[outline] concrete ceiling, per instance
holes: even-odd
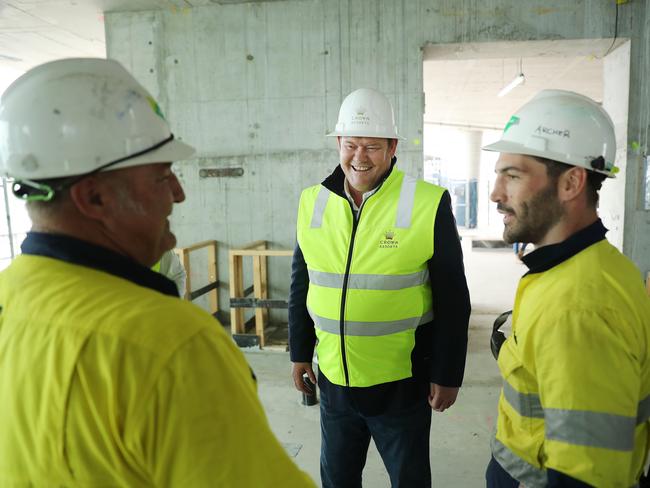
[[[611,44],[610,40],[599,40],[429,45],[424,47],[424,90],[426,94],[425,123],[484,128],[501,127],[508,115],[540,89],[554,87],[579,91],[598,100],[602,98],[602,56]],[[254,0],[0,0],[0,92],[21,73],[38,64],[63,57],[88,56],[105,57],[104,12],[167,9],[172,10],[212,4],[249,3]],[[504,98],[496,98],[498,91],[518,74],[520,58],[527,81]]]
[[[424,50],[424,60],[425,124],[484,129],[501,129],[512,113],[542,89],[551,88],[577,91],[602,103],[603,91],[603,57],[610,47],[614,50],[626,41],[620,39],[612,46],[612,39],[568,41],[501,42],[497,43],[429,45]],[[520,73],[520,65],[526,81],[503,97],[497,97],[498,92]]]
[[[104,12],[168,9],[172,10],[212,4],[248,3],[252,0],[0,0],[0,93],[11,80],[33,66],[52,60],[64,57],[84,56],[105,57]]]

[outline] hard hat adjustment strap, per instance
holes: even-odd
[[[147,148],[130,155],[123,157],[105,164],[97,168],[89,173],[82,175],[80,179],[87,176],[94,174],[114,165],[115,165],[130,159],[133,159],[153,151],[161,147],[174,140],[174,135],[172,132],[169,137]]]
[[[590,164],[593,169],[603,171],[606,169],[605,166],[605,160],[602,155],[601,155],[591,161]]]
[[[97,173],[107,168],[128,160],[138,157],[151,152],[174,140],[174,136],[172,132],[169,137],[147,148],[130,155],[123,157],[100,166],[89,173],[85,173],[65,180],[64,182],[57,186],[48,185],[47,183],[24,179],[16,181],[12,184],[12,191],[15,196],[25,201],[42,201],[47,202],[53,200],[56,193],[61,191],[67,187],[70,187],[84,178]],[[36,190],[34,193],[26,189]]]

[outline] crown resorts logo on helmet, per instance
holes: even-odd
[[[33,68],[17,79],[5,92],[0,101],[0,172],[20,182],[29,182],[86,175],[98,171],[104,171],[146,164],[171,162],[189,158],[195,152],[192,147],[175,139],[157,102],[137,80],[116,61],[96,58],[77,58],[53,61]]]
[[[599,104],[587,97],[574,92],[559,90],[543,90],[529,102],[523,106],[508,120],[499,141],[484,147],[484,150],[541,157],[598,172],[612,178],[618,171],[614,164],[616,149],[614,127],[611,118]]]
[[[351,126],[362,127],[370,125],[370,118],[367,114],[367,109],[360,105],[352,115]]]
[[[343,101],[341,105],[335,130],[326,135],[329,136],[369,137],[397,139],[403,139],[398,135],[395,122],[393,109],[389,101],[382,93],[370,88],[361,88],[350,93]]]

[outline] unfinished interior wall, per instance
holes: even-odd
[[[293,247],[296,208],[301,188],[320,181],[338,162],[333,142],[323,137],[335,124],[339,102],[350,91],[364,85],[384,91],[395,105],[398,126],[405,139],[397,148],[401,167],[413,175],[422,173],[422,48],[427,42],[444,43],[595,38],[610,37],[614,31],[614,0],[521,2],[517,0],[464,1],[448,0],[298,0],[217,5],[151,12],[106,14],[108,55],[121,61],[157,96],[177,135],[198,147],[197,157],[181,169],[188,200],[175,211],[172,222],[182,245],[210,238],[220,240],[221,279],[227,279],[227,247],[267,238],[277,247]],[[635,1],[620,7],[618,35],[632,38],[630,100],[634,100],[628,123],[629,135],[645,148],[650,98],[648,91],[649,19],[645,1]],[[629,155],[623,249],[644,270],[650,269],[650,218],[647,212],[636,210],[640,201],[640,159]],[[290,275],[289,261],[272,261],[268,272],[273,295],[286,297]],[[243,177],[199,178],[200,168],[244,168]],[[226,287],[222,286],[222,303],[226,303]]]
[[[625,200],[624,239],[623,247],[625,254],[633,259],[646,276],[650,271],[650,211],[644,208],[644,167],[643,160],[650,152],[650,7],[647,2],[635,2],[635,14],[632,20],[631,64],[630,71],[628,129],[627,148],[628,148],[626,174],[627,187]]]
[[[630,43],[626,42],[605,57],[603,65],[603,106],[611,117],[615,128],[617,150],[615,163],[619,170],[615,178],[606,180],[600,193],[599,214],[604,224],[609,230],[607,236],[608,240],[620,250],[623,250],[625,238],[624,233],[625,211],[625,199],[627,168],[628,113],[629,107]]]

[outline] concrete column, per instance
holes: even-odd
[[[458,225],[470,228],[477,227],[478,191],[478,182],[480,170],[480,163],[482,132],[475,130],[458,130],[447,142],[447,157],[445,158],[448,163],[449,189],[452,196],[452,202]]]
[[[482,132],[475,130],[470,131],[466,131],[467,145],[467,162],[468,174],[467,183],[468,189],[467,193],[468,197],[467,216],[467,228],[477,228],[478,218],[478,184],[480,172]]]
[[[624,238],[633,234],[628,228],[626,234],[624,226],[626,207],[626,198],[628,119],[630,71],[630,42],[628,41],[605,57],[603,65],[603,106],[614,122],[617,149],[615,163],[620,169],[615,179],[609,179],[604,182],[600,195],[599,214],[604,224],[609,230],[607,236],[608,240],[623,252]]]

